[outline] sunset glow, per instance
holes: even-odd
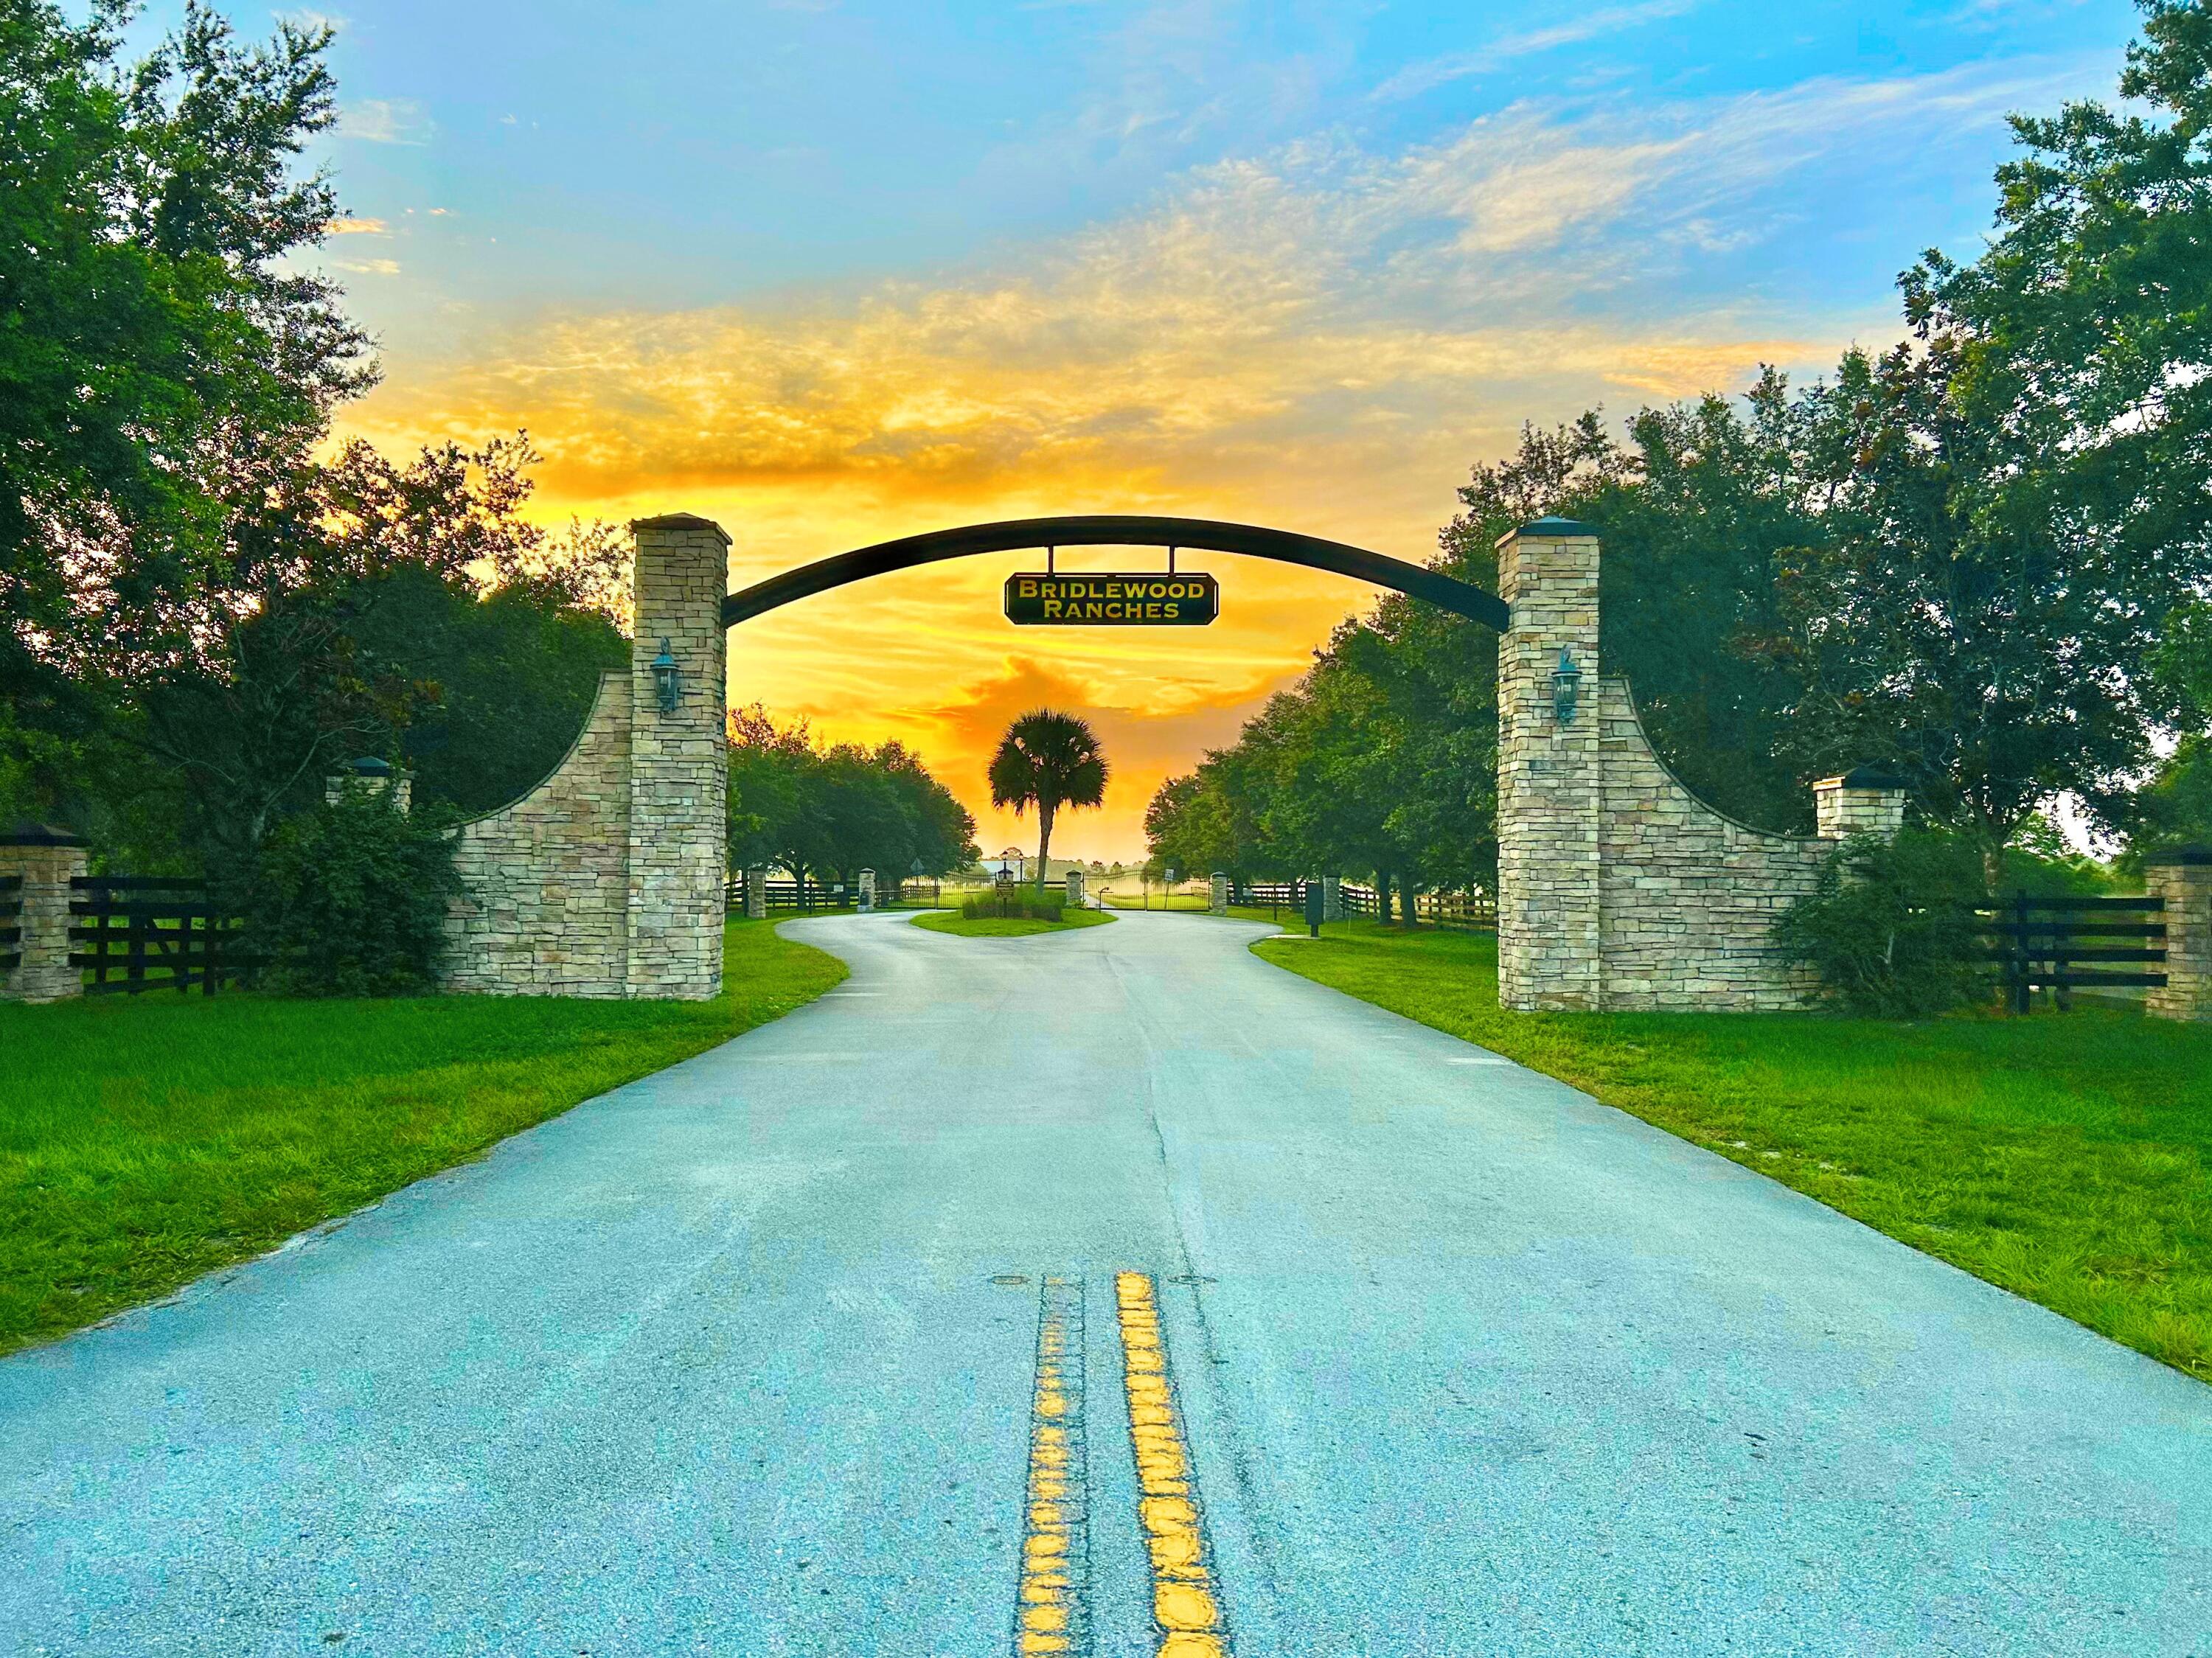
[[[550,28],[535,9],[381,5],[337,19],[346,117],[326,149],[353,222],[320,252],[381,339],[386,380],[340,424],[390,450],[525,428],[545,456],[536,511],[547,520],[698,512],[733,534],[733,585],[872,541],[972,521],[1064,512],[1165,513],[1255,521],[1425,559],[1470,464],[1503,452],[1520,425],[1743,386],[1762,361],[1816,374],[1849,342],[1895,337],[1893,276],[1931,237],[1970,252],[1989,214],[2007,112],[2107,86],[2129,14],[2118,4],[1784,9],[1684,3],[1577,9],[1060,5],[923,9],[792,0],[732,9],[684,3]],[[1149,794],[1301,671],[1334,622],[1372,596],[1348,581],[1221,555],[1191,559],[1222,580],[1222,618],[1208,629],[1014,629],[998,613],[1004,577],[1036,560],[1012,554],[874,580],[748,623],[733,635],[729,694],[835,738],[908,742],[975,811],[987,848],[1032,840],[1032,826],[989,811],[981,762],[1008,717],[1043,702],[1085,714],[1116,766],[1104,811],[1072,817],[1054,842],[1073,855],[1131,858]],[[1070,553],[1066,568],[1152,569],[1158,552]]]

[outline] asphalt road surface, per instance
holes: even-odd
[[[831,997],[713,1052],[594,1102],[273,1255],[71,1339],[0,1363],[0,1653],[127,1655],[2212,1655],[2212,1391],[1543,1078],[1258,962],[1245,924],[1155,914],[1076,933],[1000,941],[931,935],[892,915],[786,924],[854,968]]]

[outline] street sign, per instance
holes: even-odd
[[[1218,613],[1218,584],[1205,573],[1145,574],[1068,574],[1020,573],[1008,578],[1005,591],[1006,616],[1017,625],[1207,625]]]

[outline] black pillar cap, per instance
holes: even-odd
[[[2193,843],[2166,849],[2147,855],[2142,861],[2149,866],[2184,865],[2188,866],[2212,865],[2212,844]]]
[[[0,835],[0,846],[40,846],[82,847],[88,843],[64,829],[22,819]]]
[[[1869,763],[1856,767],[1842,777],[1839,782],[1845,788],[1901,792],[1910,789],[1910,780],[1902,774],[1879,764]]]

